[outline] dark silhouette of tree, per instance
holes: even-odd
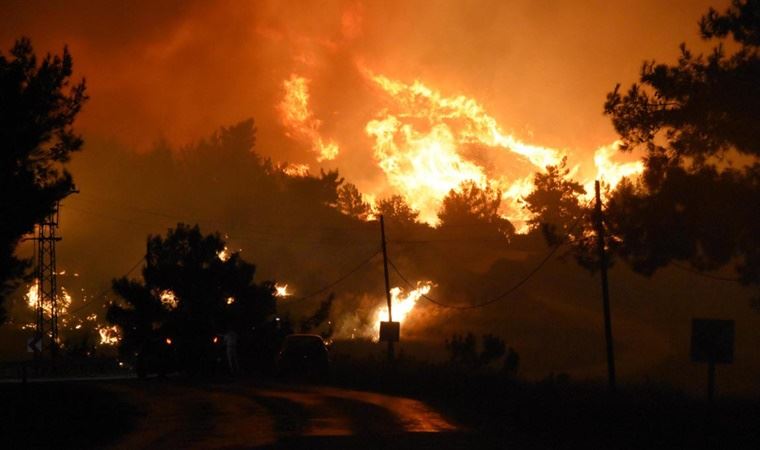
[[[466,335],[454,334],[450,339],[446,339],[445,346],[449,354],[449,361],[455,365],[470,368],[474,368],[476,365],[478,360],[477,347],[477,341],[475,335],[469,331]]]
[[[256,327],[261,327],[275,312],[274,288],[271,282],[254,283],[255,266],[242,260],[238,253],[223,254],[225,243],[218,234],[203,235],[197,226],[192,227],[179,223],[175,229],[170,229],[165,237],[149,236],[147,245],[146,264],[142,272],[143,282],[122,278],[113,281],[113,289],[127,304],[111,304],[107,316],[108,320],[120,328],[122,335],[120,350],[125,355],[139,354],[138,367],[146,358],[170,354],[177,358],[180,368],[193,372],[208,370],[213,361],[218,337],[228,331],[235,331],[243,342]]]
[[[410,207],[403,197],[399,195],[393,195],[391,197],[379,200],[377,206],[377,214],[382,215],[387,223],[391,223],[395,225],[408,226],[415,224],[419,215],[419,212]]]
[[[503,339],[491,334],[486,334],[482,336],[482,349],[479,355],[479,366],[486,366],[497,359],[498,359],[504,355],[506,350],[506,345]]]
[[[486,334],[482,336],[480,352],[478,349],[478,344],[477,339],[473,333],[469,332],[463,335],[455,334],[449,339],[446,339],[445,346],[449,354],[449,361],[456,366],[471,370],[475,370],[487,366],[504,355],[506,350],[506,345],[502,338],[490,334]]]
[[[460,230],[458,234],[466,234],[479,237],[496,239],[500,238],[509,239],[515,232],[514,226],[506,219],[501,216],[498,211],[501,204],[502,192],[489,186],[481,189],[474,181],[466,181],[457,189],[452,189],[443,201],[438,216],[441,222],[441,228],[444,232]]]
[[[351,183],[346,183],[338,188],[338,200],[337,204],[338,208],[342,213],[360,220],[367,220],[367,219],[371,213],[371,207],[363,198],[357,187]]]
[[[524,198],[525,208],[534,215],[529,222],[531,231],[540,230],[549,246],[569,244],[569,249],[564,255],[570,254],[580,266],[593,273],[599,269],[600,262],[596,248],[596,235],[593,228],[593,207],[582,204],[579,196],[586,192],[581,184],[570,178],[565,157],[557,166],[547,166],[545,172],[537,172],[534,176],[534,190]],[[614,236],[608,236],[606,244],[610,252],[619,247],[619,240]],[[613,259],[608,257],[607,264],[611,266]]]
[[[0,53],[0,324],[5,320],[5,310],[1,307],[5,296],[16,287],[29,263],[15,257],[15,250],[22,236],[32,231],[35,224],[51,213],[56,202],[67,196],[73,189],[72,177],[64,168],[72,153],[82,147],[82,138],[74,132],[72,125],[86,99],[84,80],[71,85],[72,58],[65,46],[61,56],[48,54],[39,62],[29,39],[21,38],[14,45],[7,56]]]
[[[324,206],[337,207],[339,200],[339,189],[344,180],[339,174],[338,170],[331,170],[326,172],[321,169],[319,177],[287,177],[288,183],[288,191],[292,193],[295,198],[300,199],[300,203],[311,208]]]
[[[709,270],[734,262],[740,278],[747,283],[760,284],[760,174],[760,67],[760,3],[756,0],[734,1],[723,14],[712,9],[699,21],[702,38],[722,40],[708,56],[695,55],[682,44],[678,62],[674,65],[644,62],[640,80],[623,95],[618,86],[607,96],[605,111],[623,140],[624,149],[641,148],[646,152],[644,173],[639,181],[622,183],[608,201],[607,218],[612,232],[623,239],[619,252],[638,271],[649,274],[673,260],[687,260],[698,269]],[[732,53],[727,53],[722,43],[730,37],[733,41],[729,47],[738,48]]]
[[[537,172],[534,176],[534,190],[524,198],[526,208],[532,215],[529,224],[531,230],[540,230],[544,236],[547,242],[551,246],[569,242],[575,242],[582,234],[584,227],[580,220],[589,213],[580,203],[579,196],[584,194],[585,190],[581,184],[570,178],[567,166],[567,159],[563,158],[560,164],[553,166],[547,166],[545,172]]]

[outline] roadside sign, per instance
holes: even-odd
[[[696,362],[708,363],[707,396],[708,402],[712,405],[715,394],[715,364],[729,364],[733,362],[734,354],[735,321],[731,320],[703,319],[692,319],[691,349],[691,361]]]
[[[380,324],[380,335],[379,340],[382,342],[398,342],[400,335],[400,322],[394,321],[393,322],[381,321]]]
[[[27,353],[37,353],[42,351],[42,336],[35,334],[35,335],[27,339]]]
[[[734,356],[734,347],[735,325],[734,320],[698,319],[693,319],[692,324],[691,347],[691,360],[694,362],[704,362],[716,364],[729,364],[733,362]]]

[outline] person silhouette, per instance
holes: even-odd
[[[226,353],[229,370],[231,375],[235,375],[239,370],[239,366],[237,354],[237,341],[238,337],[236,332],[234,330],[230,330],[224,335],[224,339],[226,347]]]

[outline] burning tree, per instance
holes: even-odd
[[[1,304],[6,294],[15,287],[28,264],[15,256],[15,249],[23,235],[32,232],[34,225],[50,214],[56,202],[70,193],[73,187],[72,176],[63,168],[71,153],[80,149],[84,141],[72,130],[72,125],[86,99],[84,80],[71,86],[72,58],[65,47],[62,56],[47,55],[39,63],[29,39],[23,38],[15,42],[8,57],[0,53],[0,324],[6,316]]]
[[[112,304],[109,308],[107,319],[121,329],[122,337],[120,352],[126,356],[137,355],[139,372],[153,358],[162,359],[161,364],[166,364],[172,358],[176,358],[179,368],[194,372],[209,369],[220,350],[221,336],[234,331],[241,343],[250,343],[254,336],[253,331],[266,323],[275,311],[274,284],[269,282],[258,284],[254,282],[255,266],[243,260],[237,252],[227,252],[224,240],[217,234],[203,235],[198,226],[179,225],[174,229],[170,229],[165,237],[150,236],[147,243],[146,264],[142,272],[142,281],[121,278],[113,281],[113,290],[125,301],[126,305]]]

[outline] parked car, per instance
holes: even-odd
[[[311,379],[323,379],[327,377],[329,369],[329,353],[326,345],[321,336],[313,334],[293,334],[286,336],[277,359],[277,371],[280,376],[288,378]]]

